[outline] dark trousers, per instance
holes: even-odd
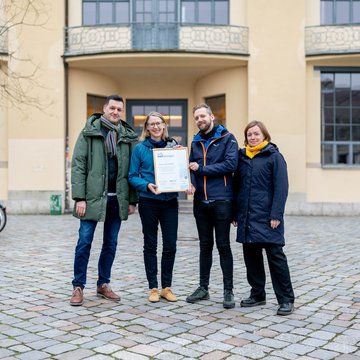
[[[198,230],[200,245],[200,286],[207,288],[209,284],[211,265],[212,267],[212,255],[214,243],[214,231],[215,233],[215,239],[220,259],[220,265],[222,270],[224,289],[233,289],[233,258],[230,243],[230,228],[232,217],[232,201],[219,201],[208,202],[194,201],[194,214]]]
[[[103,229],[103,242],[98,264],[98,275],[97,286],[110,282],[111,270],[116,252],[119,232],[121,224],[121,220],[119,214],[119,204],[116,196],[108,197],[107,203],[106,216]],[[74,287],[76,286],[85,287],[87,270],[94,233],[98,222],[91,220],[80,220],[79,237],[75,251],[74,268],[74,277],[72,283]]]
[[[157,273],[158,273],[157,251],[158,229],[158,224],[160,224],[162,235],[163,245],[161,261],[161,284],[162,288],[171,287],[173,270],[175,260],[177,236],[178,224],[178,202],[176,198],[166,201],[142,197],[140,197],[139,204],[139,212],[142,224],[142,229],[144,237],[144,261],[146,274],[150,289],[158,287]]]
[[[283,251],[283,246],[274,244],[258,243],[253,243],[251,244],[243,244],[243,249],[244,259],[247,271],[247,279],[251,287],[250,297],[251,297],[259,301],[266,299],[265,286],[266,279],[263,255],[263,249],[265,249],[268,261],[273,288],[278,302],[279,304],[286,303],[293,303],[295,298],[293,290],[286,256]]]

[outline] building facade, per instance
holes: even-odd
[[[38,66],[40,88],[32,89],[40,100],[47,101],[47,107],[40,109],[25,103],[21,111],[4,98],[1,103],[0,136],[0,197],[12,213],[49,212],[50,195],[59,195],[63,210],[72,208],[69,180],[71,175],[69,169],[74,145],[88,115],[95,111],[101,111],[104,97],[116,93],[125,98],[126,120],[139,131],[147,112],[156,110],[164,114],[170,127],[170,133],[185,146],[189,145],[196,130],[191,109],[198,102],[207,102],[212,106],[218,122],[225,124],[243,145],[243,128],[250,120],[261,120],[266,124],[275,142],[286,158],[289,172],[290,190],[287,214],[360,214],[360,194],[357,190],[360,174],[360,0],[275,0],[85,0],[59,1],[41,0],[47,10],[42,15],[47,19],[42,26],[20,26],[12,28],[0,40],[0,69],[11,68],[13,59],[9,55],[14,49]]]

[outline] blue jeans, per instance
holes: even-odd
[[[158,223],[160,223],[162,234],[163,245],[161,263],[161,284],[162,288],[171,287],[172,281],[172,276],[175,259],[178,224],[178,202],[176,198],[166,201],[140,197],[139,204],[139,212],[141,219],[144,238],[144,261],[146,274],[150,289],[158,287],[157,272],[158,274],[157,251]]]
[[[103,235],[103,242],[98,264],[98,275],[97,286],[110,282],[111,270],[116,252],[118,236],[121,224],[121,220],[119,214],[119,208],[118,201],[116,196],[109,196],[107,203],[106,216],[104,224]],[[85,287],[87,270],[91,247],[96,227],[98,222],[91,220],[80,220],[79,237],[75,250],[74,271],[74,278],[72,282],[73,286]]]
[[[223,275],[223,281],[224,289],[233,289],[233,258],[230,243],[230,226],[232,219],[232,201],[227,201],[218,200],[207,203],[200,201],[194,201],[194,215],[196,222],[199,236],[200,248],[200,285],[206,289],[208,288],[210,276],[210,272],[212,265],[212,255],[214,243],[214,232],[215,234],[215,239],[220,259],[220,264]]]

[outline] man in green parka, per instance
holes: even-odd
[[[76,143],[72,160],[71,182],[72,186],[72,197],[75,202],[74,211],[74,216],[80,219],[79,236],[75,251],[73,289],[70,305],[79,306],[83,304],[83,290],[86,284],[86,276],[91,246],[96,226],[99,221],[104,223],[103,242],[98,264],[97,296],[118,302],[121,298],[111,290],[110,283],[111,270],[116,251],[118,235],[122,220],[127,220],[128,216],[134,213],[137,200],[136,191],[130,187],[127,179],[131,154],[131,145],[138,139],[135,131],[125,122],[120,119],[124,109],[124,103],[122,97],[115,95],[110,95],[106,100],[103,109],[103,114],[96,113],[90,116]]]

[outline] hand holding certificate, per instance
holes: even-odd
[[[153,149],[153,153],[155,174],[155,180],[158,192],[184,192],[190,188],[190,178],[188,158],[188,149],[185,147],[177,147],[175,148],[159,148]]]

